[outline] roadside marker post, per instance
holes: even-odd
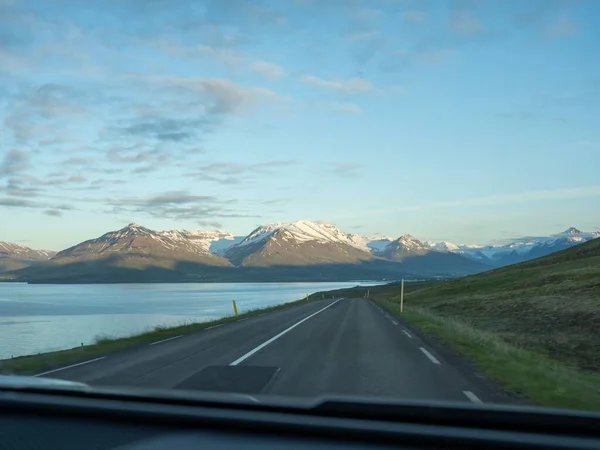
[[[307,292],[306,297],[306,301],[308,301],[309,300],[309,296]]]
[[[233,304],[234,316],[237,317],[238,315],[238,311],[236,303],[236,302],[234,299]]]
[[[403,305],[404,287],[404,281],[402,278],[401,283],[401,288],[400,305],[400,313],[404,312],[403,311]]]

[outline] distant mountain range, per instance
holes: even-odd
[[[81,243],[57,253],[38,251],[6,243],[0,243],[0,265],[11,279],[33,282],[125,282],[180,281],[212,282],[221,281],[334,281],[362,279],[381,280],[385,279],[462,276],[548,254],[600,236],[599,232],[585,233],[573,228],[553,236],[536,238],[524,238],[503,246],[456,245],[449,242],[422,242],[408,234],[397,237],[370,237],[344,232],[334,225],[308,221],[299,221],[290,223],[274,223],[259,227],[244,237],[221,231],[185,230],[155,231],[133,223],[121,229]]]
[[[600,237],[600,231],[585,232],[571,226],[563,232],[548,236],[528,237],[520,238],[504,245],[491,246],[475,245],[459,245],[449,242],[434,242],[428,241],[424,243],[428,248],[463,255],[493,267],[500,267],[541,257],[573,246]]]

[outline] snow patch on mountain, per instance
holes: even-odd
[[[438,242],[429,241],[425,241],[424,244],[426,247],[431,249],[441,251],[445,251],[460,252],[460,247],[457,245],[451,242],[446,241]]]
[[[217,230],[192,230],[179,229],[175,230],[167,230],[158,232],[159,235],[167,238],[181,245],[191,251],[195,251],[205,253],[218,253],[219,249],[223,250],[233,244],[234,244],[237,237],[230,233]]]

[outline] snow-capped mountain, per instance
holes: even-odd
[[[97,238],[85,241],[67,249],[59,252],[50,260],[54,262],[95,259],[99,259],[110,256],[125,260],[166,259],[171,259],[209,263],[217,265],[229,265],[228,261],[212,253],[209,249],[211,239],[219,239],[218,231],[214,234],[182,230],[166,231],[158,232],[134,223],[131,223],[125,227],[116,231],[109,232]]]
[[[304,220],[300,220],[295,222],[281,223],[273,223],[259,227],[254,230],[244,239],[239,244],[240,246],[252,244],[258,242],[271,236],[277,231],[284,230],[288,232],[291,238],[299,242],[306,242],[311,241],[337,243],[349,245],[363,250],[368,251],[366,239],[360,235],[345,233],[332,224],[322,223]]]
[[[408,256],[424,255],[430,251],[423,243],[409,234],[405,234],[388,244],[380,254],[382,256],[386,258],[399,261]]]
[[[452,252],[456,252],[460,250],[459,246],[451,242],[446,241],[438,242],[429,241],[425,241],[424,244],[426,247],[435,250]]]
[[[258,227],[239,243],[230,247],[224,251],[224,255],[236,265],[253,266],[284,265],[301,265],[356,262],[373,258],[365,239],[358,235],[346,233],[338,229],[335,225],[301,220],[296,222],[282,223],[274,223]]]
[[[584,232],[574,227],[571,227],[564,231],[550,236],[531,236],[520,238],[503,245],[458,245],[448,242],[437,242],[427,241],[425,244],[428,248],[455,253],[462,254],[475,260],[497,267],[516,263],[547,255],[596,238],[600,237],[600,231],[590,232]]]
[[[52,257],[57,252],[42,250],[37,250],[24,246],[8,242],[0,241],[0,272],[19,269],[41,261],[45,261]]]

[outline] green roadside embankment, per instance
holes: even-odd
[[[400,288],[398,284],[373,287],[360,287],[349,290],[331,291],[328,295],[353,296],[362,297],[369,291],[370,299],[393,314],[400,317],[425,334],[465,356],[488,378],[498,381],[508,390],[525,396],[539,406],[594,410],[600,410],[600,239],[597,239],[542,258],[476,275],[448,281],[405,283],[404,314],[399,311]]]
[[[180,335],[194,333],[213,326],[233,322],[242,319],[298,305],[322,300],[322,295],[312,295],[304,299],[265,308],[251,310],[240,314],[236,317],[232,315],[211,321],[191,323],[172,327],[159,326],[150,331],[139,334],[121,338],[114,338],[104,337],[96,339],[95,343],[70,349],[24,356],[15,357],[10,359],[0,360],[0,374],[5,375],[16,374],[31,375],[85,361],[119,351]]]

